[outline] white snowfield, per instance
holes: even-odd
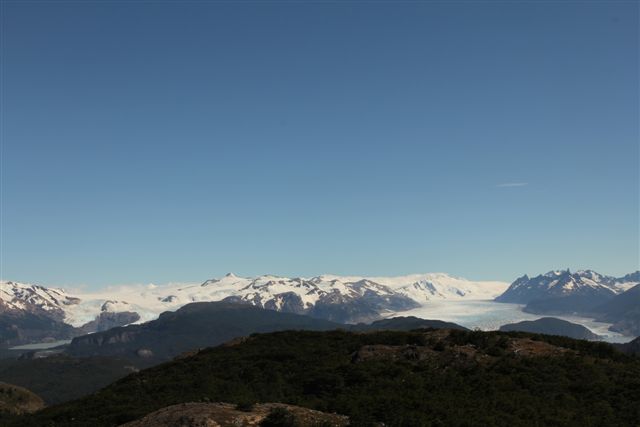
[[[504,292],[510,284],[497,281],[472,281],[442,273],[418,274],[394,277],[371,277],[324,275],[311,278],[291,278],[268,275],[251,278],[239,277],[230,273],[221,278],[208,280],[201,284],[137,285],[108,288],[103,291],[68,293],[63,290],[0,280],[0,309],[14,309],[41,308],[45,310],[61,310],[64,314],[64,321],[74,326],[80,326],[94,319],[101,311],[115,312],[136,311],[140,316],[138,323],[156,319],[163,311],[173,311],[188,303],[206,301],[220,301],[230,296],[262,306],[268,303],[279,310],[284,302],[283,294],[293,293],[299,297],[305,308],[312,307],[324,296],[348,301],[372,293],[381,296],[406,296],[420,304],[434,300],[481,300],[492,299]]]

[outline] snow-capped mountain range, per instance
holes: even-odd
[[[580,270],[573,273],[568,270],[556,270],[531,278],[525,275],[515,280],[503,294],[495,299],[499,302],[526,304],[537,301],[568,297],[597,300],[610,298],[627,290],[639,283],[640,279],[638,272],[619,278],[603,275],[591,270]]]
[[[368,277],[325,275],[309,278],[291,278],[268,275],[253,277],[239,277],[230,273],[221,278],[208,280],[200,284],[185,284],[157,286],[153,285],[112,288],[103,291],[70,293],[60,289],[8,281],[0,281],[0,311],[18,312],[23,311],[54,318],[75,327],[80,327],[95,320],[102,313],[138,313],[140,322],[156,319],[161,312],[174,310],[191,302],[230,300],[247,302],[264,308],[306,314],[338,321],[353,322],[375,319],[386,313],[406,310],[432,299],[491,299],[503,292],[509,284],[502,282],[475,282],[441,273],[423,274],[395,277]]]
[[[395,277],[370,277],[325,275],[309,278],[292,278],[269,275],[254,277],[239,277],[230,273],[221,278],[211,279],[199,284],[138,285],[124,286],[89,292],[70,292],[60,289],[9,281],[0,281],[0,345],[18,344],[51,339],[65,339],[82,334],[155,319],[164,311],[174,311],[188,303],[224,300],[249,303],[267,309],[302,314],[343,323],[368,322],[416,308],[431,300],[490,300],[526,304],[525,311],[545,313],[582,312],[608,300],[637,284],[640,277],[638,272],[619,278],[602,275],[590,270],[579,271],[557,270],[531,278],[525,275],[510,284],[497,281],[472,281],[442,273],[419,274]]]

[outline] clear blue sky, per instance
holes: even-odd
[[[103,286],[116,283],[198,281],[232,271],[238,274],[316,275],[321,273],[381,275],[442,271],[475,279],[512,280],[523,273],[536,274],[555,268],[590,268],[617,276],[639,268],[638,2],[240,2],[108,2],[2,1],[2,278],[46,284]]]

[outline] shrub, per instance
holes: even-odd
[[[284,408],[275,408],[270,411],[268,416],[261,422],[260,426],[265,427],[296,427],[295,418],[292,413],[288,410]]]

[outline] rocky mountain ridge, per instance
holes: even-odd
[[[573,273],[569,269],[565,270],[555,270],[531,278],[526,274],[514,281],[505,292],[496,298],[496,302],[527,304],[533,301],[572,296],[599,302],[603,299],[610,298],[625,291],[640,281],[632,281],[638,276],[637,272],[618,278],[603,275],[591,270],[580,270]]]
[[[600,274],[591,270],[582,270],[572,273],[568,270],[556,270],[531,278],[525,275],[515,280],[504,293],[494,300],[498,302],[525,304],[524,311],[535,314],[554,315],[576,315],[584,317],[590,317],[602,322],[613,323],[609,330],[627,335],[636,336],[640,334],[640,271],[617,278]]]
[[[221,278],[211,279],[199,284],[171,284],[164,286],[127,286],[107,289],[102,291],[73,293],[60,289],[9,281],[0,281],[0,344],[15,345],[36,341],[68,339],[74,336],[128,324],[153,320],[166,311],[174,311],[189,303],[215,301],[246,302],[262,308],[311,316],[332,321],[349,323],[368,322],[379,319],[388,314],[412,309],[429,300],[440,299],[491,299],[505,289],[508,284],[501,282],[475,282],[441,273],[371,278],[352,276],[323,275],[310,278],[291,278],[269,275],[246,278],[230,273]]]

